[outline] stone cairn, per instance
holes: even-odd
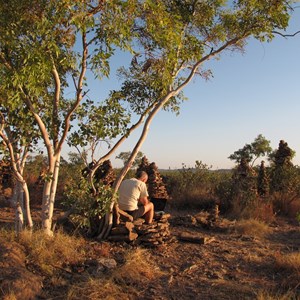
[[[100,181],[105,185],[107,185],[112,186],[116,178],[116,176],[110,160],[105,160],[100,166],[95,173],[95,178],[96,182],[100,182]]]
[[[169,228],[170,226],[169,222],[170,214],[165,213],[162,211],[165,205],[165,201],[169,198],[168,194],[157,167],[154,163],[149,164],[148,159],[144,156],[136,172],[145,171],[148,175],[148,187],[149,197],[153,203],[155,199],[158,203],[163,202],[163,205],[156,205],[161,209],[156,209],[153,222],[150,224],[145,224],[145,219],[140,218],[132,222],[129,218],[120,214],[120,224],[119,224],[111,230],[108,240],[119,242],[129,242],[135,245],[141,245],[147,247],[156,247],[158,246],[174,240],[171,236]]]
[[[284,140],[280,140],[279,146],[278,149],[275,154],[274,161],[276,167],[291,166],[293,165],[291,161],[293,156],[293,152],[292,150]]]
[[[148,182],[149,180],[148,187],[148,191],[151,198],[162,199],[169,199],[169,195],[168,194],[164,183],[156,165],[153,161],[149,166],[148,169],[148,175],[149,177]]]
[[[101,182],[105,185],[112,186],[116,178],[116,176],[110,160],[107,160],[103,162],[96,171],[94,177],[96,183],[100,183]],[[82,176],[87,177],[89,173],[93,167],[95,163],[93,160],[88,166],[82,170]]]
[[[150,224],[145,224],[144,219],[140,218],[134,221],[130,221],[121,216],[121,222],[117,226],[112,229],[108,238],[109,241],[122,242],[132,243],[134,245],[141,245],[147,247],[155,247],[174,241],[170,234],[169,225],[170,227],[169,220],[170,214],[156,213],[153,222]]]
[[[264,161],[261,161],[261,164],[259,169],[257,181],[258,181],[257,186],[258,193],[261,197],[265,197],[269,195],[269,191],[270,189],[269,184],[269,180],[264,163]]]
[[[200,227],[205,229],[209,229],[218,227],[220,222],[219,214],[220,214],[218,203],[210,209],[206,211],[201,211],[194,215],[178,216],[174,218],[173,217],[172,224],[174,225],[188,227]]]
[[[148,183],[147,181],[149,196],[151,200],[154,204],[155,210],[156,211],[164,210],[165,205],[167,200],[169,200],[169,195],[168,195],[166,187],[155,163],[153,161],[150,165],[148,159],[144,156],[137,170],[137,172],[141,171],[145,171],[148,175]]]
[[[6,199],[10,198],[12,195],[12,190],[14,186],[14,179],[12,173],[11,167],[9,163],[9,162],[2,160],[0,162],[0,194]]]
[[[237,194],[246,192],[255,195],[257,195],[257,175],[254,169],[250,166],[248,161],[244,158],[242,158],[239,165],[238,166],[233,175],[233,177],[235,184],[235,193]]]

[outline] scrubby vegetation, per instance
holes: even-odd
[[[214,254],[216,247],[206,248],[207,255],[213,255],[207,263],[218,272],[211,275],[211,271],[202,272],[199,268],[199,275],[207,274],[207,278],[223,276],[219,274],[224,262],[242,259],[245,268],[244,272],[252,272],[254,267],[256,273],[263,272],[265,277],[275,276],[274,282],[280,282],[277,288],[269,286],[254,292],[252,287],[251,279],[247,279],[245,285],[237,286],[225,276],[224,284],[220,285],[214,292],[219,299],[225,299],[234,290],[252,299],[295,299],[299,296],[300,260],[297,246],[278,246],[293,238],[298,245],[299,229],[283,229],[279,238],[275,230],[280,224],[278,220],[285,218],[297,228],[299,223],[300,200],[300,175],[299,168],[291,163],[291,155],[280,155],[280,148],[271,153],[269,166],[262,164],[252,167],[246,157],[240,156],[236,168],[229,170],[214,170],[209,166],[198,160],[193,168],[188,168],[184,165],[179,170],[159,170],[170,197],[165,210],[182,216],[209,210],[218,205],[222,217],[231,224],[226,230],[218,254]],[[93,197],[83,175],[84,166],[75,154],[71,160],[63,162],[60,172],[57,209],[65,211],[73,208],[73,213],[68,227],[57,225],[54,237],[45,236],[39,229],[39,216],[35,217],[35,228],[34,232],[25,230],[15,237],[12,226],[1,229],[0,238],[3,244],[9,243],[26,255],[25,269],[41,277],[45,287],[41,294],[47,297],[66,299],[138,299],[141,295],[145,296],[150,291],[154,295],[163,294],[163,282],[172,282],[174,271],[183,280],[197,265],[193,256],[191,247],[181,245],[180,249],[174,244],[159,250],[147,249],[126,244],[115,244],[104,241],[100,242],[90,238],[89,232],[94,216],[104,215],[110,203],[112,193],[110,188],[100,183],[95,183],[99,191],[97,199]],[[31,194],[33,207],[40,207],[40,199],[36,196],[43,180],[43,158],[39,156],[29,160],[26,176]],[[177,256],[182,255],[180,251],[190,251],[186,255],[194,261],[181,275]],[[19,299],[13,288],[3,289],[3,299]],[[236,267],[229,264],[226,272],[230,273]],[[136,170],[132,169],[126,176],[134,176]],[[222,262],[216,267],[215,257]],[[156,292],[154,286],[160,286],[160,290]],[[229,259],[225,257],[224,253],[230,253]],[[197,280],[194,275],[187,280]],[[205,265],[202,258],[197,262]],[[274,249],[264,245],[273,244]],[[183,230],[173,227],[173,231]],[[107,263],[103,266],[98,260]]]
[[[266,166],[263,161],[258,165],[253,167],[249,158],[249,146],[236,152],[233,157],[237,162],[236,168],[229,170],[215,170],[201,161],[196,161],[194,167],[190,168],[183,164],[182,168],[177,170],[161,170],[161,175],[170,196],[168,206],[173,209],[188,210],[188,209],[207,210],[215,205],[219,206],[220,211],[228,217],[239,219],[255,219],[269,223],[273,221],[276,215],[287,216],[296,219],[300,211],[300,168],[292,164],[293,152],[284,141],[280,141],[278,149],[270,152],[269,157],[270,165]],[[72,207],[76,208],[78,214],[74,219],[78,226],[88,226],[91,219],[96,215],[103,215],[110,204],[112,192],[108,187],[104,187],[98,182],[98,194],[96,199],[90,192],[89,186],[82,176],[82,171],[85,167],[79,156],[72,154],[69,162],[63,161],[59,178],[58,207],[68,209]],[[38,198],[40,186],[39,182],[44,180],[43,175],[43,159],[40,155],[29,161],[26,175],[33,204],[38,204],[40,199]],[[135,170],[129,170],[127,177],[134,176]],[[116,174],[120,171],[116,169]]]

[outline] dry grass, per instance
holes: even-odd
[[[228,214],[229,216],[238,219],[255,219],[260,220],[266,223],[272,223],[275,219],[276,213],[275,215],[273,205],[270,199],[265,199],[257,197],[257,198],[252,199],[252,202],[250,202],[246,205],[240,203],[244,203],[238,198],[233,200],[231,204],[232,206],[229,213]]]
[[[235,225],[235,229],[238,233],[246,235],[249,235],[262,238],[269,234],[271,230],[269,226],[266,224],[264,222],[253,219],[248,219],[246,220],[242,220],[238,221]]]
[[[171,205],[177,208],[183,209],[188,208],[201,209],[205,209],[209,208],[213,206],[215,202],[215,200],[212,196],[211,192],[206,190],[202,188],[193,188],[193,189],[185,191],[184,193],[178,195],[171,201]]]
[[[155,279],[159,279],[164,273],[156,266],[151,262],[149,252],[143,249],[138,249],[129,251],[125,257],[125,263],[110,273],[108,275],[98,279],[88,278],[87,282],[81,282],[70,287],[68,294],[67,299],[71,300],[88,299],[103,299],[107,300],[112,299],[122,299],[127,300],[134,298],[138,298],[138,292],[144,290],[147,285]]]
[[[27,250],[28,254],[28,258],[33,264],[38,265],[42,272],[44,272],[49,275],[51,275],[56,267],[60,267],[63,263],[74,263],[78,261],[84,254],[84,248],[85,242],[83,238],[71,236],[65,234],[61,232],[57,232],[54,237],[50,237],[45,235],[45,233],[41,230],[33,233],[29,231],[25,231],[21,233],[19,237],[19,241]]]
[[[71,286],[66,297],[67,300],[96,299],[110,300],[119,299],[129,300],[130,298],[128,295],[128,290],[123,291],[122,288],[115,283],[111,280],[103,278],[97,279],[90,278],[85,282],[81,282]]]
[[[284,254],[276,255],[276,264],[278,268],[283,269],[284,269],[291,272],[292,273],[298,273],[296,274],[300,275],[300,252],[294,252],[296,253]]]
[[[124,265],[113,274],[114,280],[120,283],[125,283],[123,284],[135,286],[144,282],[150,281],[159,276],[163,276],[163,272],[158,269],[153,263],[150,258],[150,255],[148,251],[144,249],[137,249],[134,251],[129,251],[125,257],[126,261]]]
[[[283,275],[283,279],[280,286],[279,290],[275,293],[271,291],[260,291],[257,295],[257,300],[288,300],[299,299],[299,294],[297,294],[297,289],[300,284],[300,253],[278,254],[278,252],[275,256],[275,264],[271,267],[274,268],[274,273],[279,273]],[[279,291],[282,289],[282,292]]]
[[[288,300],[297,299],[297,296],[292,292],[288,292],[284,294],[280,295],[278,294],[274,294],[271,292],[263,291],[259,291],[261,292],[258,292],[256,300]]]
[[[12,292],[10,292],[7,294],[3,296],[3,300],[17,300],[17,298],[14,293],[15,292],[10,291]]]
[[[300,284],[300,252],[294,252],[296,253],[282,254],[276,254],[275,259],[276,262],[274,267],[282,273],[285,274],[284,278],[282,282],[282,286],[285,288],[288,288],[293,290],[299,288]]]

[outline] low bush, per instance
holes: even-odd
[[[235,225],[235,230],[239,233],[245,235],[249,235],[257,237],[264,237],[268,234],[270,233],[270,228],[266,223],[253,219],[248,219],[246,220],[242,220],[238,221]]]
[[[210,167],[200,161],[196,161],[194,168],[187,168],[184,164],[182,169],[168,172],[164,174],[164,180],[166,184],[168,192],[173,200],[169,203],[173,208],[185,209],[206,209],[212,207],[219,200],[215,192],[215,187],[224,179],[224,173],[210,170]]]

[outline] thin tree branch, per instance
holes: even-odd
[[[65,125],[63,133],[58,145],[58,147],[56,150],[58,153],[62,147],[63,143],[65,140],[67,136],[70,127],[70,123],[71,117],[75,110],[76,110],[80,103],[83,98],[82,91],[83,82],[87,68],[87,64],[88,48],[86,40],[86,34],[87,33],[83,32],[82,37],[83,49],[82,53],[81,68],[81,72],[79,77],[78,82],[76,93],[76,100],[75,102],[68,112],[65,118]],[[84,95],[86,94],[85,92]]]
[[[292,34],[286,34],[276,31],[272,31],[273,34],[276,34],[281,36],[285,38],[292,37],[293,37],[300,33],[300,30]]]
[[[58,134],[59,130],[58,119],[58,110],[60,95],[60,87],[61,83],[60,82],[60,78],[54,62],[53,60],[52,74],[54,78],[55,86],[55,90],[53,107],[52,114],[52,120],[53,124],[52,124],[54,131],[54,139],[53,143],[54,149],[56,149],[58,142]]]

